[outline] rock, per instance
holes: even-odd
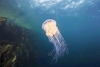
[[[6,22],[7,20],[7,18],[5,17],[0,17],[0,22]]]
[[[38,56],[35,51],[36,51],[35,49],[37,49],[35,45],[35,42],[30,32],[31,32],[30,30],[19,26],[15,24],[13,23],[15,22],[8,23],[6,18],[4,17],[0,17],[0,24],[1,22],[0,31],[0,67],[37,67],[38,63],[37,65],[37,58]],[[33,46],[34,43],[35,48]]]
[[[0,26],[4,26],[7,21],[7,18],[5,17],[0,17]]]

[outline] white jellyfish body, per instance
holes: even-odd
[[[47,38],[48,36],[49,41],[53,43],[54,47],[55,48],[51,51],[53,52],[48,53],[51,55],[54,54],[53,60],[57,60],[54,62],[57,62],[58,58],[64,55],[64,53],[68,53],[68,48],[66,44],[64,39],[60,33],[60,32],[57,27],[56,22],[56,21],[52,19],[48,19],[45,21],[44,22],[42,25],[42,29],[45,31]]]

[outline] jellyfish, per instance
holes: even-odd
[[[68,54],[68,49],[67,44],[60,32],[56,24],[56,21],[52,19],[48,19],[44,21],[42,25],[42,29],[44,30],[46,35],[51,43],[53,43],[54,47],[54,49],[48,54],[50,55],[54,55],[53,59],[52,60],[52,61],[55,60],[55,62],[58,62],[56,61],[66,53]]]

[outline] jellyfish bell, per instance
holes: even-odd
[[[68,48],[66,43],[64,42],[66,42],[60,33],[60,32],[56,24],[56,21],[52,19],[48,19],[45,21],[44,22],[42,25],[42,29],[45,31],[47,38],[48,36],[49,41],[53,43],[54,47],[54,49],[52,50],[53,51],[48,54],[53,55],[54,53],[53,61],[54,59],[56,63],[58,59],[59,58],[65,54],[66,53],[68,53]]]
[[[56,21],[51,19],[46,20],[42,25],[42,29],[47,33],[45,34],[49,37],[51,37],[56,34],[57,30],[56,23]]]

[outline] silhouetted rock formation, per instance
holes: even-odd
[[[36,43],[32,37],[33,33],[29,30],[25,28],[19,26],[14,23],[15,22],[10,21],[8,22],[6,17],[0,17],[0,67],[34,67],[32,66],[36,67],[37,65],[37,55],[35,51],[37,50],[35,50],[37,46],[34,44]]]

